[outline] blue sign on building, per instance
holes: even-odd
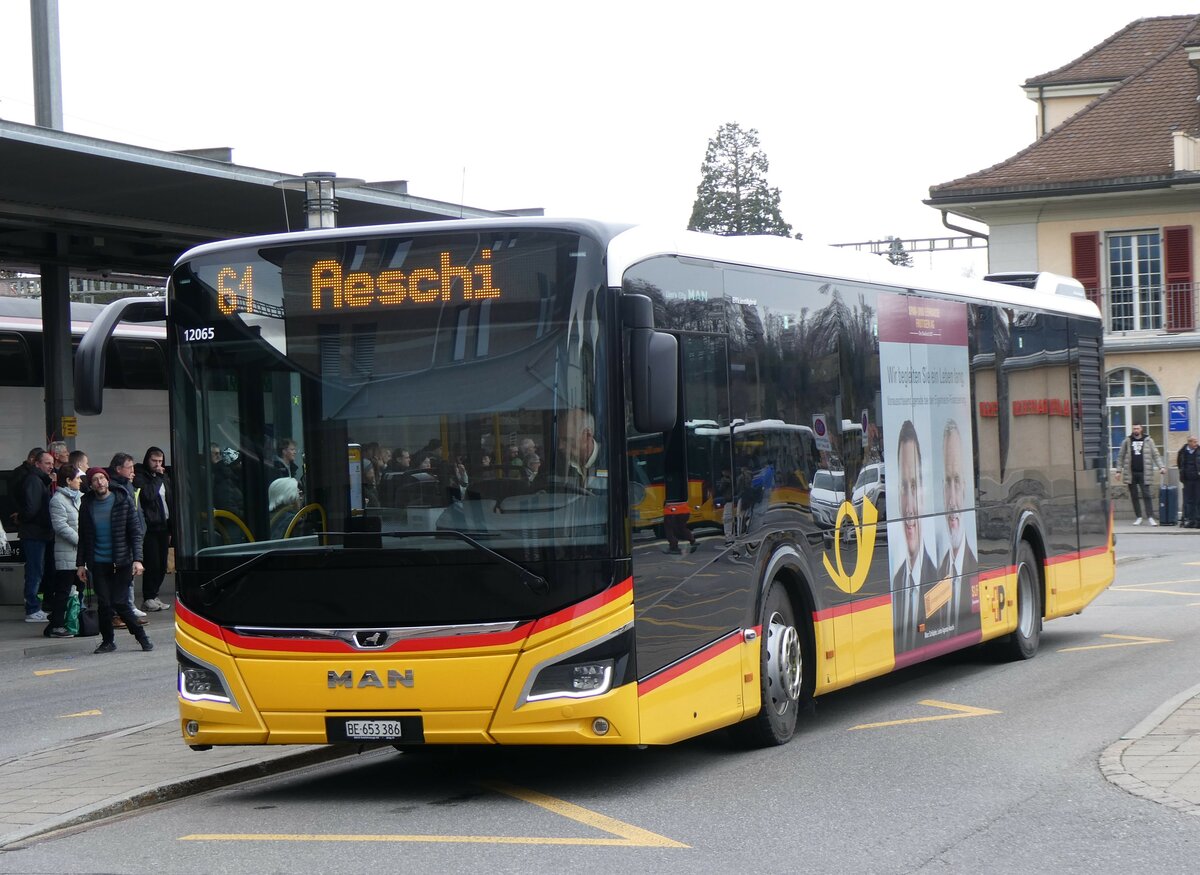
[[[1185,432],[1189,431],[1189,400],[1168,400],[1169,410],[1169,432]]]

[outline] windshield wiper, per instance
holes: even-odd
[[[515,570],[524,584],[535,594],[546,595],[550,589],[548,581],[525,567],[469,536],[457,531],[427,531],[357,532],[331,532],[321,533],[325,536],[340,535],[386,537],[405,539],[427,537],[444,539],[449,538],[460,540]],[[201,585],[200,592],[206,603],[211,603],[212,598],[236,584],[255,567],[268,557],[280,555],[329,555],[336,551],[331,547],[319,547],[298,550],[285,548],[269,549],[255,555]]]
[[[332,548],[313,548],[301,550],[276,548],[257,553],[249,559],[218,575],[200,586],[200,592],[206,603],[211,603],[211,599],[240,581],[248,572],[268,557],[283,554],[327,555],[333,552]]]
[[[550,588],[547,580],[486,545],[459,531],[447,530],[449,531],[397,531],[374,533],[382,537],[405,538],[453,538],[464,542],[517,571],[523,583],[536,594],[543,595],[548,593]]]

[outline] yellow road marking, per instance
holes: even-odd
[[[1092,645],[1064,648],[1057,651],[1061,653],[1113,648],[1140,645],[1144,644],[1171,643],[1171,639],[1166,639],[1132,636],[1112,634],[1102,634],[1101,638],[1120,639],[1122,643]]]
[[[59,715],[58,719],[79,717],[100,716],[102,715],[102,711],[98,709],[94,709],[76,713],[64,715]]]
[[[857,725],[850,727],[850,731],[864,729],[903,725],[944,720],[991,715],[1002,713],[998,711],[928,699],[922,700],[917,704],[932,707],[946,709],[956,713],[935,715],[931,716]]]
[[[687,848],[686,845],[562,800],[530,790],[501,783],[484,783],[485,787],[541,807],[551,812],[605,832],[619,836],[631,846],[644,847]]]
[[[1171,585],[1177,584],[1200,583],[1200,578],[1187,578],[1185,579],[1180,579],[1160,581],[1154,581],[1138,584],[1126,584],[1112,587],[1113,589],[1130,590],[1136,590],[1148,587]]]
[[[77,669],[71,668],[62,668],[60,669],[36,670],[32,673],[38,677],[48,676],[60,673],[75,671]]]
[[[507,845],[608,846],[623,847],[690,848],[684,844],[573,804],[538,792],[501,783],[485,783],[480,786],[540,807],[550,812],[617,837],[615,838],[489,836],[461,835],[345,834],[192,834],[179,837],[181,841],[338,842],[393,842],[500,844]]]

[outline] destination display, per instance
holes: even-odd
[[[317,240],[301,246],[249,248],[193,263],[194,277],[211,290],[219,316],[255,315],[279,318],[392,311],[402,312],[451,306],[493,303],[536,303],[565,288],[588,257],[578,235],[520,232],[485,238],[475,235],[439,235],[428,239],[381,236],[334,243]],[[187,294],[189,279],[182,275],[177,282],[179,293]]]
[[[484,249],[479,252],[475,263],[455,263],[451,251],[432,253],[409,270],[390,269],[374,273],[363,270],[345,270],[339,261],[324,258],[314,264],[311,271],[311,307],[313,312],[346,308],[361,308],[373,305],[392,306],[457,300],[468,301],[501,298],[503,290],[493,284],[492,250]]]

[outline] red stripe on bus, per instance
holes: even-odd
[[[892,601],[891,593],[883,595],[860,600],[813,612],[813,621],[821,621],[851,614],[874,608],[890,605]]]
[[[554,613],[541,618],[536,621],[529,635],[534,635],[586,615],[631,593],[634,579],[630,577],[624,581],[596,595]]]
[[[522,641],[527,637],[531,624],[525,623],[509,631],[476,635],[450,636],[422,639],[401,639],[391,646],[375,650],[358,650],[346,642],[338,639],[323,639],[273,638],[241,635],[230,629],[222,629],[222,634],[227,644],[243,649],[263,652],[330,653],[344,654],[357,652],[369,655],[474,649],[479,647],[500,646]]]
[[[1049,557],[1046,561],[1046,565],[1054,565],[1106,554],[1111,550],[1107,544],[1101,546],[1079,551]]]
[[[900,669],[950,652],[982,641],[982,630],[973,630],[963,634],[943,639],[931,644],[898,654],[895,659],[895,669]]]
[[[638,693],[639,697],[658,688],[737,646],[745,634],[740,630],[730,634],[677,663],[646,679],[638,682]]]
[[[180,620],[201,632],[216,638],[222,638],[222,630],[218,625],[196,614],[188,609],[177,596],[175,604],[176,615]]]

